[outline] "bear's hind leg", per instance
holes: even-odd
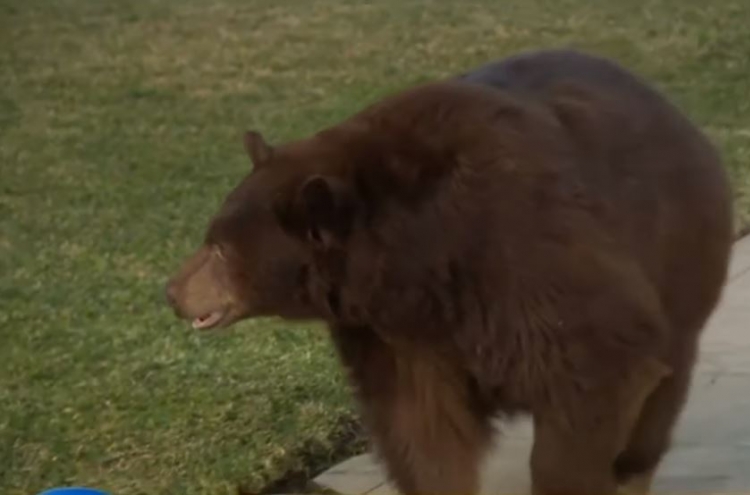
[[[532,486],[535,495],[612,495],[618,492],[618,480],[613,469],[616,460],[626,447],[646,401],[670,371],[666,366],[651,358],[646,358],[628,367],[629,372],[623,373],[615,380],[600,384],[604,387],[587,390],[581,387],[571,387],[564,394],[568,399],[558,403],[558,407],[547,407],[544,412],[534,414],[535,436],[531,459]]]
[[[625,449],[617,458],[614,464],[615,476],[624,489],[624,493],[633,494],[644,494],[649,492],[652,478],[663,456],[669,447],[672,431],[682,409],[689,390],[695,353],[693,349],[687,349],[670,375],[663,380],[647,400]]]

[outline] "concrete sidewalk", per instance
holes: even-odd
[[[688,403],[677,428],[674,445],[659,469],[653,488],[654,493],[750,493],[750,235],[736,243],[730,273],[730,279],[721,303],[704,334],[701,353]],[[504,424],[497,449],[489,457],[483,472],[482,493],[488,494],[530,494],[529,463],[533,430],[528,420],[512,424]],[[397,493],[386,481],[381,469],[368,454],[350,459],[326,471],[313,481],[317,486],[344,495],[392,495]]]

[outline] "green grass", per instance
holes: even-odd
[[[586,2],[582,0],[431,1],[237,0],[57,0],[0,0],[0,363],[0,494],[21,495],[62,483],[93,484],[119,494],[231,494],[240,486],[250,492],[309,461],[310,450],[323,459],[337,447],[333,439],[353,406],[323,329],[271,321],[245,322],[225,336],[200,337],[184,328],[162,304],[162,283],[173,268],[199,241],[206,222],[230,187],[249,169],[238,138],[242,129],[259,127],[273,142],[301,136],[344,117],[383,94],[419,81],[450,74],[521,49],[570,45],[615,57],[657,83],[720,143],[737,192],[738,225],[750,225],[750,8],[747,0],[683,0]]]

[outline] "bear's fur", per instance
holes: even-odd
[[[642,491],[665,451],[688,388],[700,332],[717,302],[725,280],[732,237],[730,191],[718,154],[703,134],[657,92],[613,62],[571,51],[548,51],[523,54],[448,80],[422,85],[384,99],[346,120],[309,138],[274,147],[250,131],[244,144],[256,167],[229,196],[209,227],[204,245],[169,282],[167,295],[177,312],[200,328],[225,326],[243,318],[264,315],[325,320],[355,390],[376,449],[400,492],[421,495],[476,493],[479,464],[492,439],[491,417],[520,413],[532,414],[535,430],[531,469],[535,494],[613,494],[619,484],[640,482]]]

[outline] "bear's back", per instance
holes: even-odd
[[[459,75],[457,79],[467,82],[486,85],[512,92],[540,92],[563,80],[570,80],[632,93],[647,97],[657,96],[636,77],[613,62],[603,58],[570,50],[548,50],[523,53],[484,65],[470,72]]]
[[[549,106],[568,130],[579,151],[578,169],[590,194],[610,206],[612,234],[626,244],[660,292],[674,324],[681,327],[698,327],[716,301],[725,278],[732,235],[732,209],[728,183],[718,153],[703,133],[663,96],[637,76],[609,60],[571,50],[550,50],[524,53],[482,66],[455,79],[468,83],[492,87],[522,100],[532,100]],[[566,92],[572,86],[573,93]]]

